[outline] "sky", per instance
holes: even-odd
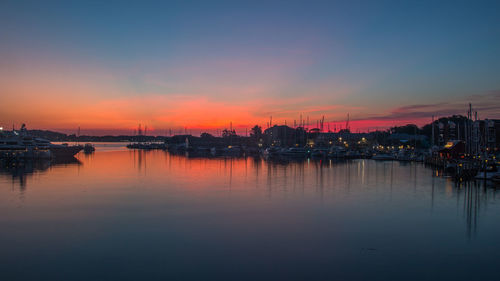
[[[480,118],[500,118],[500,1],[151,1],[5,1],[0,2],[0,126],[7,128],[25,123],[31,129],[48,129],[74,134],[80,126],[82,134],[132,134],[139,124],[147,126],[150,134],[215,132],[231,126],[241,133],[257,124],[265,128],[272,117],[272,123],[293,125],[309,118],[311,128],[323,117],[331,130],[345,128],[348,113],[352,131],[366,131],[413,123],[421,125],[431,122],[431,118],[466,113],[470,101]]]

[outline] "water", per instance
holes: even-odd
[[[123,148],[124,144],[103,144],[91,155],[79,154],[76,162],[2,170],[0,177],[0,280],[498,280],[498,265],[500,230],[500,200],[494,188],[480,183],[458,186],[420,164],[358,160],[343,162],[321,161],[287,162],[269,162],[259,159],[188,158],[159,151],[129,151]]]

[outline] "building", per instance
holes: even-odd
[[[451,141],[447,142],[441,150],[439,150],[439,155],[441,158],[452,159],[457,159],[465,153],[465,144],[463,141],[455,140],[456,141]]]
[[[264,131],[264,138],[267,145],[271,145],[287,147],[298,146],[304,146],[306,142],[307,137],[307,133],[302,127],[292,128],[288,126],[284,125],[275,125],[269,128]]]

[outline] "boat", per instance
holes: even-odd
[[[338,146],[335,146],[331,147],[328,155],[329,157],[338,159],[342,159],[346,158],[346,154],[347,152],[345,148],[345,147]]]
[[[400,150],[397,154],[396,159],[399,161],[412,161],[412,157],[410,153],[404,150]]]
[[[361,154],[357,151],[352,150],[348,150],[345,154],[345,158],[348,159],[357,159],[361,158]]]
[[[284,151],[280,152],[280,155],[283,156],[288,157],[292,157],[303,158],[307,156],[308,152],[305,148],[293,147],[291,148],[285,149]]]
[[[324,148],[316,148],[311,151],[311,156],[317,158],[327,157],[329,152],[328,149]]]
[[[94,145],[90,143],[86,143],[83,148],[84,152],[87,153],[91,153],[95,151],[95,149]]]
[[[80,145],[75,145],[71,146],[67,144],[53,144],[48,140],[31,136],[28,133],[24,123],[19,131],[3,132],[0,138],[0,150],[12,152],[16,152],[17,157],[30,158],[61,158],[72,157],[84,148]]]
[[[483,170],[478,172],[478,173],[475,177],[475,179],[484,180],[493,180],[494,177],[500,176],[500,172],[496,164],[491,164],[493,165],[489,165]]]
[[[137,143],[132,143],[127,145],[126,147],[130,149],[135,149],[152,150],[156,150],[158,149],[163,150],[167,149],[167,145],[163,143],[144,143],[141,142]]]
[[[386,153],[377,153],[373,155],[372,158],[374,160],[386,161],[395,160],[395,157],[393,155]]]
[[[496,174],[492,176],[491,181],[493,181],[495,183],[500,184],[500,173],[496,173]]]
[[[240,147],[238,146],[233,146],[229,145],[229,146],[222,149],[222,155],[225,156],[237,156],[241,155],[242,151]]]
[[[59,145],[55,144],[51,144],[49,148],[50,151],[55,158],[63,158],[72,157],[82,150],[83,146],[79,145],[69,146],[71,145],[65,144]]]
[[[279,154],[281,150],[279,147],[272,146],[267,148],[262,152],[262,153],[264,157],[275,157],[279,156]]]

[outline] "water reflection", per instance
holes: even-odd
[[[282,159],[269,161],[258,157],[236,158],[211,158],[174,155],[164,151],[114,150],[101,151],[90,155],[79,154],[77,162],[12,170],[1,170],[0,175],[0,224],[7,226],[0,234],[0,271],[10,276],[22,276],[19,258],[35,273],[43,272],[41,279],[55,280],[59,270],[50,271],[50,264],[60,264],[68,273],[80,276],[86,280],[102,279],[84,266],[88,264],[105,272],[124,272],[121,279],[138,280],[143,272],[155,272],[160,279],[200,280],[207,276],[230,280],[241,276],[224,271],[229,266],[239,272],[255,272],[254,279],[259,279],[259,274],[274,273],[278,280],[311,279],[296,272],[317,272],[320,280],[412,280],[432,279],[417,269],[428,263],[433,271],[460,281],[477,275],[457,269],[456,264],[481,261],[481,277],[496,273],[496,265],[485,268],[500,249],[496,242],[499,235],[500,204],[496,201],[496,186],[481,181],[457,184],[421,164],[364,160],[341,161],[317,159]],[[17,188],[12,189],[13,177],[25,197],[20,211]],[[193,266],[202,275],[191,274]],[[4,241],[21,241],[14,246]]]
[[[27,184],[27,179],[35,174],[40,173],[44,173],[48,172],[52,168],[56,167],[60,167],[77,166],[82,165],[82,162],[76,158],[70,156],[69,158],[46,160],[41,159],[36,161],[26,161],[14,164],[4,165],[0,165],[0,176],[10,176],[11,178],[12,184],[19,184],[21,192],[24,192]]]
[[[469,239],[476,237],[479,221],[479,217],[483,208],[487,208],[488,204],[495,203],[496,199],[497,187],[495,184],[483,181],[476,181],[472,182],[467,182],[456,184],[454,190],[457,195],[457,207],[461,205],[462,211],[462,218],[466,221],[467,229],[467,235]]]

